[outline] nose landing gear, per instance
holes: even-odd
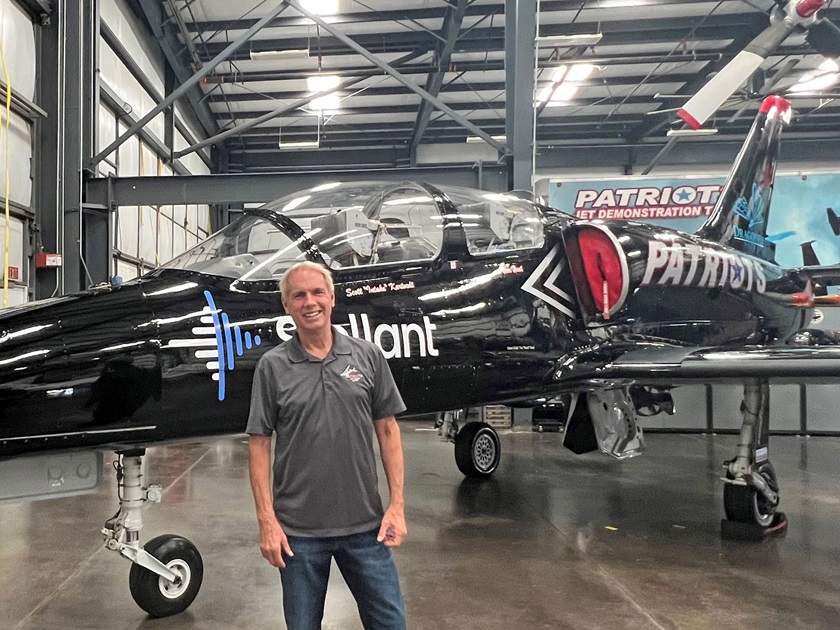
[[[154,617],[164,617],[182,612],[193,602],[200,588],[203,577],[203,565],[201,557],[194,545],[187,539],[172,535],[159,536],[141,547],[139,541],[139,531],[142,527],[142,508],[145,501],[160,502],[162,494],[160,486],[142,487],[142,459],[145,453],[143,449],[118,453],[120,459],[115,466],[116,470],[120,507],[116,515],[107,521],[102,530],[107,548],[118,553],[132,561],[129,579],[130,591],[137,605]]]

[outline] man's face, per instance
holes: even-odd
[[[283,295],[282,299],[285,310],[292,318],[298,330],[309,332],[319,332],[325,328],[329,329],[331,325],[331,312],[335,302],[334,293],[331,293],[323,275],[316,271],[304,268],[294,271],[289,278],[289,286],[288,295]]]

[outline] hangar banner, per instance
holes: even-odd
[[[642,221],[689,232],[699,228],[713,209],[725,180],[725,176],[696,178],[646,178],[576,181],[552,180],[549,187],[549,205],[576,216],[587,219],[617,219]],[[777,175],[767,232],[768,239],[776,243],[776,260],[783,267],[801,266],[810,247],[820,264],[840,264],[840,174],[817,174],[813,175]]]

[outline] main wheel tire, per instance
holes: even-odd
[[[193,544],[183,537],[171,535],[163,535],[150,540],[144,547],[145,551],[159,560],[180,577],[175,584],[137,564],[132,564],[129,577],[129,583],[131,594],[138,606],[154,617],[165,617],[180,613],[190,606],[199,591],[203,577],[203,564],[201,556]]]
[[[455,458],[458,469],[465,475],[469,477],[489,477],[498,466],[501,454],[501,445],[496,431],[486,423],[480,422],[472,422],[463,426],[455,438]]]
[[[724,506],[727,519],[734,522],[743,523],[754,523],[764,528],[772,526],[778,505],[772,505],[761,493],[751,486],[744,486],[727,483],[724,487]],[[774,471],[771,465],[768,463],[758,468],[755,474],[761,475],[765,481],[774,491],[779,492]]]

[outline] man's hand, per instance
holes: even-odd
[[[391,505],[386,511],[376,541],[383,542],[386,547],[396,547],[400,546],[407,532],[403,508]]]
[[[260,531],[260,550],[263,557],[274,567],[285,568],[286,565],[283,556],[284,552],[288,557],[294,555],[291,549],[286,535],[276,518],[271,518],[260,522],[259,533]]]
[[[249,475],[255,502],[260,539],[260,549],[263,556],[273,566],[285,569],[284,553],[288,556],[293,556],[287,537],[276,517],[272,504],[272,499],[270,490],[271,436],[251,435],[249,439]]]

